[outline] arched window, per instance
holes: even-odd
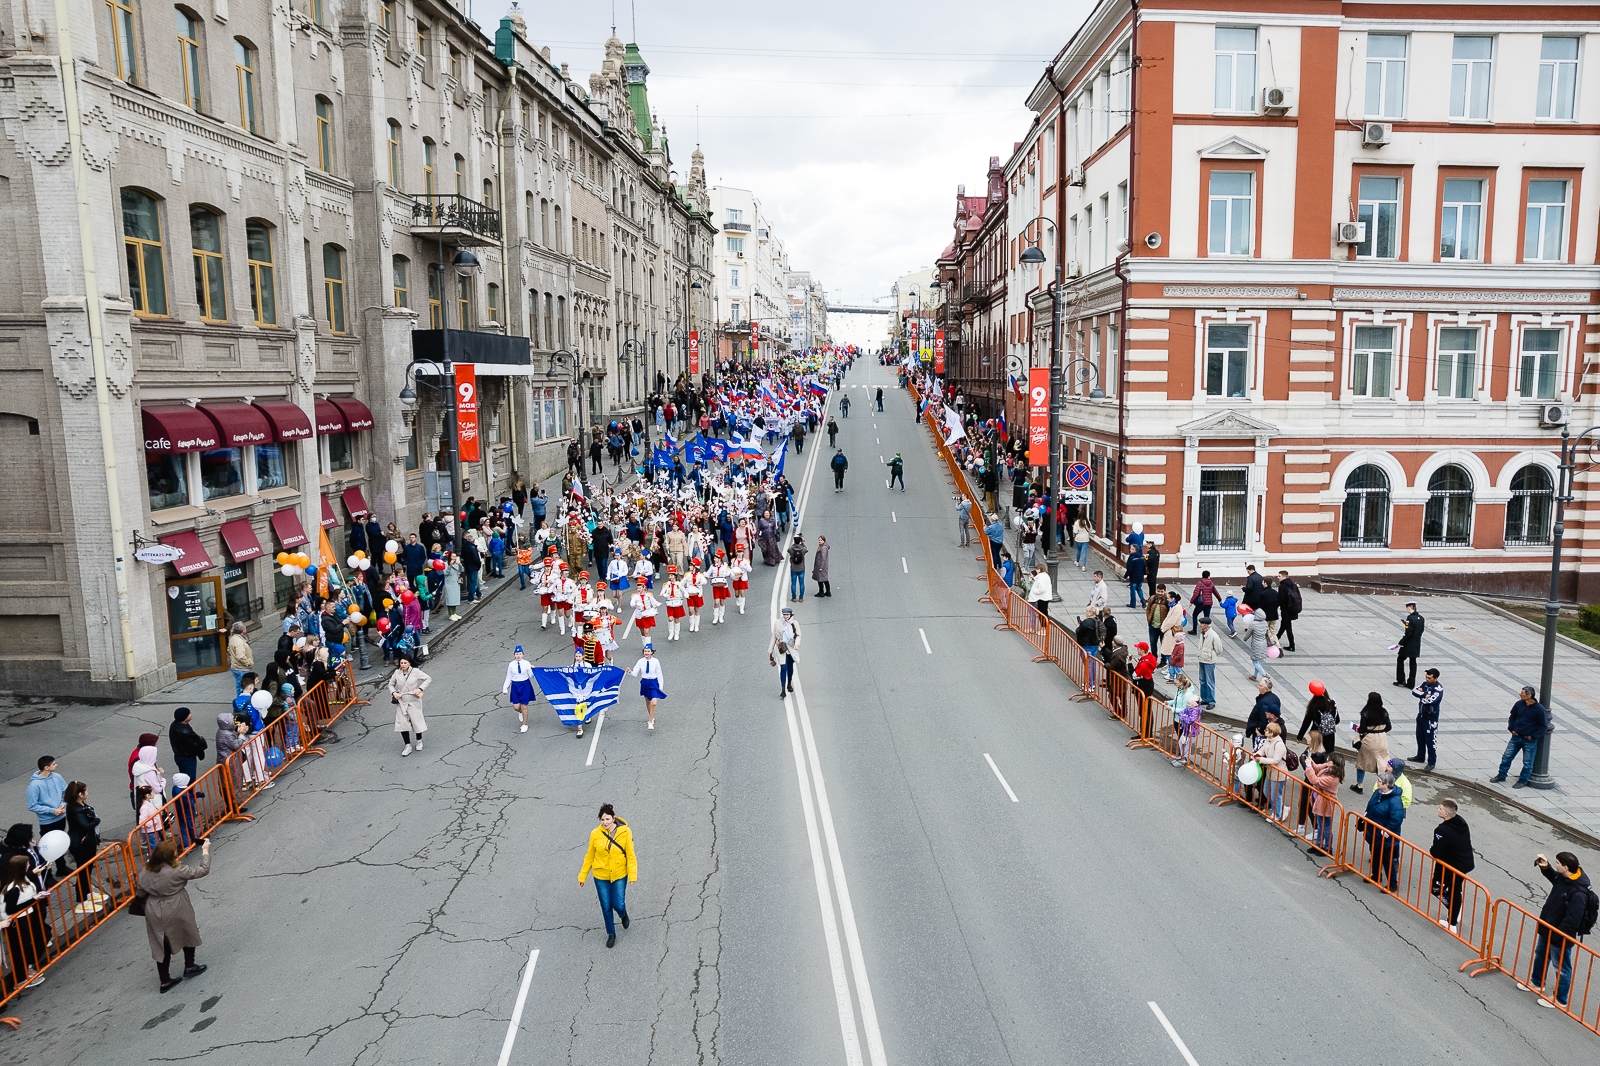
[[[402,188],[403,170],[401,148],[401,128],[399,122],[392,119],[387,122],[388,130],[388,154],[389,184],[396,189]]]
[[[333,104],[327,97],[318,95],[315,101],[318,159],[319,169],[330,174],[333,166],[334,145]]]
[[[1550,472],[1542,466],[1530,464],[1517,471],[1511,483],[1511,499],[1507,505],[1505,531],[1506,546],[1548,544],[1551,540],[1551,524],[1554,500],[1554,489]]]
[[[563,347],[560,339],[554,331],[553,306],[553,294],[545,293],[543,301],[543,329],[545,345],[547,349],[554,351]]]
[[[1424,512],[1423,546],[1466,546],[1470,544],[1473,501],[1473,487],[1470,474],[1460,466],[1451,464],[1440,468],[1430,476],[1428,487],[1429,497]]]
[[[272,229],[271,225],[260,219],[251,219],[246,222],[247,238],[247,252],[250,277],[252,311],[256,325],[265,327],[276,326],[274,263]]]
[[[540,199],[540,234],[539,241],[542,246],[548,247],[550,238],[549,215],[549,202],[544,199]]]
[[[463,155],[457,154],[454,157],[454,174],[455,184],[454,191],[457,196],[465,196],[466,180],[465,161]]]
[[[403,256],[395,255],[393,259],[392,268],[394,307],[409,307],[409,297],[408,260]]]
[[[473,287],[471,278],[463,276],[458,276],[458,312],[457,327],[463,330],[470,330],[472,326],[472,305]]]
[[[432,139],[424,138],[423,143],[424,156],[423,161],[424,195],[430,199],[436,194],[435,179],[435,157],[436,145]]]
[[[560,243],[562,232],[562,213],[559,203],[553,207],[554,223],[553,232],[554,234],[555,244],[551,245],[547,242],[547,246],[559,253],[561,250]]]
[[[435,330],[444,329],[443,316],[443,304],[442,300],[443,278],[442,267],[434,263],[428,267],[428,304],[430,328]]]
[[[325,288],[326,316],[330,331],[336,334],[347,333],[345,290],[345,273],[344,250],[335,244],[324,244],[323,257]]]
[[[242,38],[235,38],[235,54],[241,127],[248,131],[257,133],[258,127],[257,89],[256,85],[257,51],[250,43]]]
[[[139,80],[136,40],[136,20],[133,8],[133,0],[107,0],[111,39],[111,49],[115,59],[116,77],[132,84],[137,84]]]
[[[130,301],[136,313],[143,315],[164,316],[168,314],[164,272],[164,256],[158,202],[146,193],[135,189],[122,189],[121,198]]]
[[[1380,467],[1368,463],[1354,471],[1346,481],[1346,494],[1342,509],[1340,540],[1342,547],[1383,547],[1388,545],[1390,490],[1388,477]]]
[[[487,206],[492,206],[495,202],[493,183],[491,179],[485,178],[482,183],[483,203]]]
[[[535,231],[534,197],[532,192],[525,192],[525,238],[531,241],[534,237]]]
[[[203,110],[204,99],[202,75],[202,21],[198,16],[183,8],[175,8],[175,18],[186,105],[197,111]]]
[[[221,233],[219,216],[208,208],[191,205],[190,212],[193,263],[196,299],[202,321],[221,322],[227,319]]]
[[[488,321],[499,323],[499,289],[498,285],[491,283],[486,286],[486,311]]]
[[[539,293],[535,290],[528,290],[528,330],[530,347],[536,349],[540,347],[539,338]]]

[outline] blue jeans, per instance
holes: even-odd
[[[801,570],[790,570],[790,594],[792,600],[803,600],[805,591],[805,572]]]
[[[1523,754],[1523,762],[1519,777],[1519,782],[1526,783],[1530,778],[1537,748],[1537,739],[1526,739],[1512,734],[1504,751],[1497,776],[1504,778],[1519,749]]]
[[[1089,546],[1088,542],[1078,543],[1075,542],[1074,546],[1078,565],[1082,568],[1086,567]]]
[[[1135,581],[1129,578],[1129,608],[1144,606],[1147,602],[1142,581]],[[1134,602],[1136,597],[1138,602]]]
[[[1331,852],[1333,845],[1333,816],[1313,816],[1315,821],[1315,844],[1324,851]]]
[[[491,553],[491,575],[497,577],[503,576],[503,569],[504,557],[503,553]]]
[[[781,697],[792,683],[796,673],[795,662],[792,656],[785,655],[779,664],[780,695]]]
[[[1555,999],[1559,1004],[1566,1005],[1569,997],[1573,972],[1573,957],[1574,941],[1557,932],[1555,936],[1559,938],[1560,958],[1558,965],[1558,982]],[[1549,941],[1552,935],[1550,930],[1540,927],[1536,934],[1532,964],[1531,983],[1536,988],[1542,988],[1547,974]]]
[[[1260,660],[1252,660],[1252,676],[1256,678],[1266,676],[1267,672],[1263,664]]]
[[[466,602],[473,602],[479,597],[479,572],[475,567],[467,571],[466,575],[467,579]]]
[[[242,693],[242,679],[246,671],[240,670],[231,670],[232,674],[235,680],[236,686],[236,696]]]
[[[999,568],[1001,552],[1003,548],[1003,541],[998,541],[990,540],[989,542],[993,564],[997,568]]]
[[[627,918],[625,897],[627,881],[626,877],[610,881],[596,877],[595,884],[608,936],[615,936],[614,912],[617,917]]]
[[[1213,705],[1215,701],[1215,663],[1198,663],[1201,704],[1206,705]]]
[[[1282,778],[1274,780],[1270,779],[1263,781],[1263,793],[1266,800],[1269,813],[1280,818],[1284,817],[1283,798],[1286,783]]]
[[[531,571],[531,566],[519,564],[518,568],[519,580],[519,589],[525,589],[527,585],[527,581]]]

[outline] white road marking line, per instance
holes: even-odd
[[[600,711],[596,718],[593,735],[585,766],[592,766],[597,746],[598,741],[605,717],[605,711]]]
[[[895,512],[891,510],[891,517],[893,522],[897,523],[897,517]]]
[[[989,753],[985,752],[984,757],[1007,794],[1014,803],[1019,802],[1018,798],[1011,788]]]
[[[531,953],[521,984],[519,992],[498,1061],[498,1066],[508,1066],[514,1042],[520,1023],[536,965],[541,949],[534,948]]]
[[[903,573],[908,574],[908,570],[906,558],[902,556],[902,563]]]
[[[925,631],[921,628],[919,628],[919,634],[926,650],[927,654],[932,654],[930,646],[926,637]]]
[[[875,438],[875,443],[881,444],[881,439],[879,438]]]
[[[1173,1026],[1159,1007],[1154,1001],[1149,1001],[1148,1005],[1155,1015],[1183,1057],[1188,1066],[1198,1066],[1197,1062]]]

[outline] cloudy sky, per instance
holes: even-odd
[[[981,189],[990,155],[1007,156],[1032,119],[1023,100],[1044,66],[1093,7],[1091,0],[887,3],[882,0],[809,0],[799,3],[616,1],[618,36],[637,41],[648,64],[650,101],[666,127],[680,175],[697,139],[706,155],[709,182],[752,189],[761,200],[796,269],[811,270],[833,302],[862,303],[887,294],[896,275],[929,266],[950,239],[956,184]],[[535,45],[547,45],[583,84],[600,63],[611,20],[611,0],[523,1],[522,11]],[[472,0],[474,16],[490,35],[511,0]]]

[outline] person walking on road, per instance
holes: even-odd
[[[835,492],[841,492],[844,486],[844,478],[848,465],[848,461],[842,450],[836,448],[835,453],[830,462],[835,482]],[[832,442],[830,433],[830,446]]]
[[[1396,652],[1396,670],[1395,685],[1413,690],[1416,686],[1417,659],[1420,655],[1422,637],[1425,629],[1425,619],[1417,612],[1415,601],[1408,601],[1405,606],[1407,612],[1403,622],[1403,633],[1394,648]]]
[[[1303,598],[1298,584],[1292,580],[1287,571],[1280,571],[1278,585],[1280,624],[1278,639],[1280,650],[1286,652],[1293,652],[1297,650],[1292,624],[1300,615],[1303,605]]]
[[[408,655],[400,654],[397,668],[390,677],[388,687],[395,710],[394,731],[401,733],[404,744],[402,757],[409,756],[413,750],[413,733],[415,733],[415,750],[420,751],[423,746],[423,735],[427,728],[422,708],[423,694],[431,680],[430,676],[413,665]]]
[[[1535,866],[1553,886],[1540,913],[1541,925],[1536,933],[1529,984],[1517,983],[1522,990],[1543,992],[1551,955],[1551,939],[1555,940],[1558,979],[1554,1004],[1541,996],[1539,1003],[1547,1007],[1567,1007],[1573,975],[1574,941],[1593,931],[1597,902],[1588,875],[1583,872],[1576,854],[1564,851],[1557,854],[1553,865],[1542,853],[1536,857]]]
[[[1220,653],[1221,644],[1219,636],[1211,625],[1210,619],[1206,618],[1199,623],[1200,627],[1195,656],[1198,667],[1200,704],[1206,710],[1214,710],[1216,701],[1215,682],[1215,669]]]
[[[829,439],[829,447],[836,447],[836,439],[839,429],[836,421],[831,416],[828,420],[826,427]]]
[[[1530,686],[1523,686],[1518,701],[1512,705],[1507,728],[1511,736],[1503,753],[1497,774],[1490,779],[1492,783],[1503,782],[1507,779],[1507,773],[1518,751],[1523,755],[1522,769],[1513,788],[1527,787],[1531,775],[1539,739],[1550,731],[1549,714]]]
[[[831,597],[830,564],[830,557],[831,549],[825,536],[819,535],[813,561],[812,576],[818,587],[817,597]]]
[[[899,481],[901,491],[905,492],[905,484],[903,478],[903,461],[901,453],[897,452],[893,458],[886,463],[890,473],[890,477],[888,487],[892,489],[894,482]]]
[[[775,631],[769,649],[769,664],[779,667],[780,699],[784,698],[786,692],[792,692],[796,666],[796,651],[801,638],[801,631],[793,617],[793,608],[785,607],[782,611],[782,619]]]
[[[796,456],[802,454],[806,435],[806,431],[804,422],[797,422],[794,426],[791,432],[791,439],[794,445]]]
[[[1028,592],[1029,600],[1042,616],[1048,618],[1050,602],[1054,595],[1054,591],[1046,567],[1041,563],[1034,566],[1033,579]]]
[[[202,943],[194,910],[187,889],[188,882],[208,875],[210,871],[210,846],[208,837],[201,841],[201,861],[197,867],[178,862],[179,842],[174,836],[156,845],[137,881],[136,899],[141,900],[149,944],[160,978],[160,993],[167,993],[185,978],[199,977],[208,967],[196,962],[195,951]],[[173,978],[169,970],[174,949],[182,949],[185,965],[181,976]]]
[[[883,401],[884,396],[882,387],[878,387],[875,394],[876,404],[876,410],[881,413],[884,410]]]
[[[1004,544],[1004,526],[996,512],[988,515],[988,524],[983,529],[989,542],[992,564],[997,570],[1000,565],[1000,559]]]
[[[640,678],[640,695],[645,700],[647,712],[647,729],[653,731],[658,701],[667,697],[662,687],[664,676],[661,662],[654,657],[652,643],[644,643],[642,655],[630,672],[634,676]]]
[[[626,886],[638,878],[637,860],[631,830],[625,821],[617,817],[612,803],[603,803],[599,810],[599,825],[591,831],[588,847],[578,877],[578,883],[581,887],[592,872],[607,934],[606,948],[614,947],[616,936],[615,921],[619,919],[624,930],[631,925],[626,906]]]
[[[848,413],[850,404],[848,396],[841,396],[839,403],[840,417],[846,419],[848,418]]]
[[[1370,772],[1386,773],[1389,756],[1388,735],[1392,728],[1392,722],[1379,694],[1373,690],[1369,695],[1355,727],[1356,736],[1355,745],[1358,750],[1356,781],[1351,790],[1358,794],[1362,793],[1365,775]]]
[[[520,719],[519,732],[526,732],[528,728],[527,719],[528,705],[536,701],[537,697],[533,682],[532,666],[525,660],[522,645],[516,645],[513,656],[508,666],[502,693],[508,696],[513,708],[518,712]]]
[[[1438,923],[1453,934],[1458,933],[1460,915],[1463,904],[1463,875],[1472,872],[1475,866],[1469,826],[1459,814],[1457,802],[1444,798],[1436,809],[1440,820],[1435,829],[1430,854],[1435,861],[1432,875],[1431,892],[1448,911],[1448,918],[1439,918]]]
[[[797,532],[794,536],[787,554],[790,571],[790,598],[795,601],[803,601],[805,597],[805,561],[809,550],[803,539],[803,535]]]
[[[1429,668],[1424,673],[1424,682],[1412,692],[1419,702],[1416,723],[1417,755],[1409,757],[1408,761],[1425,763],[1425,769],[1432,771],[1437,760],[1436,739],[1440,711],[1442,707],[1442,686],[1439,682],[1440,673],[1437,668]]]
[[[961,493],[953,493],[953,498],[958,526],[959,542],[960,546],[966,547],[971,545],[971,508],[967,501]]]

